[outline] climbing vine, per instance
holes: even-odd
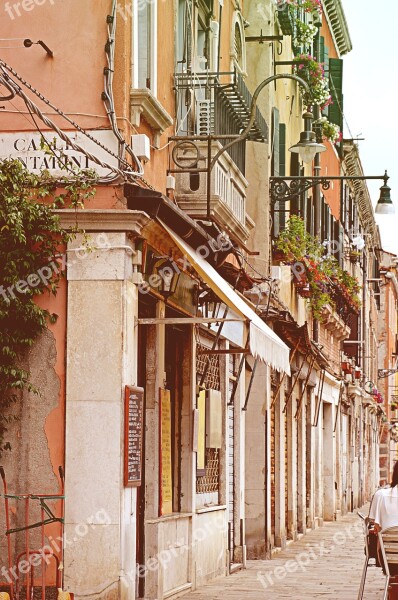
[[[34,388],[30,380],[30,374],[24,367],[26,353],[49,322],[55,322],[57,316],[42,308],[35,301],[37,297],[46,293],[55,295],[62,275],[61,258],[62,249],[74,233],[64,229],[55,211],[66,206],[77,209],[94,195],[95,174],[90,171],[76,171],[65,176],[55,178],[45,171],[37,175],[28,171],[19,160],[0,160],[0,455],[11,448],[10,440],[6,440],[9,423],[14,420],[12,408],[25,390],[39,394],[40,390]]]

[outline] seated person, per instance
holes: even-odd
[[[375,532],[377,533],[381,530],[389,528],[394,526],[398,526],[398,460],[394,466],[392,479],[390,487],[381,488],[374,495],[370,512],[369,517],[375,521]]]
[[[398,460],[394,466],[392,479],[390,487],[383,488],[377,491],[374,496],[369,517],[373,519],[375,523],[374,528],[375,533],[391,527],[398,526]],[[390,568],[390,573],[394,578],[394,582],[398,583],[397,577],[398,573],[398,565],[392,565]],[[389,598],[395,598],[398,591],[398,585],[395,585]],[[381,561],[382,564],[382,558],[379,554]]]

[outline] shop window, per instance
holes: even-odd
[[[199,352],[208,349],[211,345],[211,340],[205,340],[197,334],[197,358],[196,362],[197,382],[201,387],[197,400],[198,426],[197,476],[196,481],[196,493],[202,495],[206,502],[217,504],[219,500],[220,467],[219,462],[222,439],[222,406],[220,374],[220,359],[218,355],[199,354]]]

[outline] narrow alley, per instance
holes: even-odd
[[[323,527],[314,530],[275,556],[272,561],[248,561],[246,570],[240,571],[227,578],[221,578],[197,591],[184,596],[184,600],[217,600],[227,598],[231,600],[257,600],[261,598],[279,600],[290,598],[297,600],[306,600],[314,598],[329,598],[335,600],[357,600],[358,592],[364,560],[364,547],[360,519],[356,514],[351,514],[337,521],[325,523]],[[367,576],[363,600],[382,600],[385,580],[381,570],[370,566]]]

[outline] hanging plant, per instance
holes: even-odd
[[[307,47],[312,45],[315,36],[318,30],[318,29],[315,25],[305,23],[299,19],[296,19],[296,28],[294,40],[294,46],[302,46]]]
[[[289,5],[294,7],[303,9],[307,13],[321,15],[322,13],[322,7],[321,0],[278,0],[278,8],[284,5]]]
[[[322,117],[314,122],[314,127],[319,126],[321,131],[322,137],[328,140],[334,144],[341,142],[343,136],[338,125],[335,124],[328,121],[327,117]]]
[[[317,62],[310,54],[301,54],[293,58],[293,71],[307,83],[312,93],[309,95],[304,92],[304,100],[307,105],[315,104],[320,106],[322,109],[332,102],[328,83],[325,77],[324,69],[322,64]]]
[[[48,324],[56,320],[56,315],[38,306],[35,301],[36,297],[45,293],[56,294],[62,271],[61,267],[57,269],[57,257],[62,247],[72,235],[62,228],[59,217],[53,212],[66,204],[77,209],[94,194],[95,175],[90,171],[77,171],[71,176],[54,178],[45,170],[39,175],[28,172],[19,160],[0,160],[0,375],[0,453],[11,448],[10,442],[5,440],[8,425],[14,417],[10,414],[12,405],[20,399],[23,390],[39,393],[30,383],[30,373],[23,368],[25,354]],[[57,189],[64,190],[57,194]]]

